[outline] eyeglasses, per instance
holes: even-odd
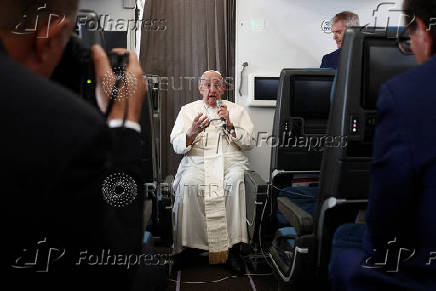
[[[414,55],[414,53],[411,47],[411,40],[409,39],[403,39],[405,40],[398,39],[398,46],[400,50],[403,54],[410,55]]]
[[[405,25],[404,30],[399,34],[398,35],[397,40],[397,44],[400,50],[403,54],[410,55],[414,55],[414,53],[411,47],[410,31],[413,31],[413,29],[416,24],[416,16],[411,17],[406,14],[405,22],[409,21]],[[408,13],[407,10],[406,13]]]
[[[216,89],[220,89],[222,87],[223,83],[222,81],[212,82],[209,81],[211,80],[201,79],[201,86],[205,87],[210,88],[213,86]]]
[[[414,55],[414,53],[411,47],[411,42],[408,29],[405,29],[398,35],[397,40],[397,44],[400,50],[403,54],[410,55]]]

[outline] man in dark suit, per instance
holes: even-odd
[[[436,290],[436,178],[436,131],[433,127],[436,123],[436,28],[431,20],[436,14],[436,0],[405,0],[404,9],[407,13],[406,20],[411,40],[411,49],[415,54],[420,66],[396,77],[382,86],[377,106],[377,121],[374,145],[374,159],[371,176],[371,189],[367,214],[367,230],[364,239],[364,250],[349,249],[341,253],[335,261],[331,276],[336,290]]]
[[[347,27],[352,26],[359,26],[359,16],[349,11],[343,11],[343,12],[336,14],[332,21],[332,28],[333,38],[336,42],[337,46],[337,50],[329,54],[323,55],[322,62],[320,68],[330,68],[337,69],[338,62],[341,51],[342,43]]]
[[[115,52],[130,54],[127,70],[136,80],[129,96],[127,121],[124,127],[120,126],[127,104],[125,99],[116,101],[106,123],[100,112],[69,91],[47,79],[59,61],[73,28],[78,4],[76,0],[46,0],[42,1],[10,0],[0,0],[0,66],[2,73],[0,80],[1,93],[0,122],[3,126],[2,141],[0,146],[2,202],[5,216],[1,226],[3,240],[2,259],[6,271],[4,285],[16,290],[131,290],[142,245],[143,227],[143,210],[141,150],[140,128],[138,124],[146,88],[143,79],[142,72],[135,54],[122,49]],[[113,84],[103,84],[104,76],[113,72],[103,48],[95,46],[92,51],[99,88]],[[106,108],[109,96],[100,90],[98,103],[102,109]],[[55,21],[51,14],[62,16]],[[38,9],[29,14],[30,6]],[[30,31],[24,27],[36,27]]]

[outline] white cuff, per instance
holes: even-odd
[[[185,154],[191,150],[194,142],[191,145],[187,146],[186,145],[187,135],[187,131],[185,131],[182,135],[182,144],[184,147],[182,153],[183,154]]]
[[[132,129],[140,133],[141,133],[141,126],[136,122],[126,120],[123,127]],[[111,128],[118,128],[123,126],[123,120],[119,119],[108,120],[108,127]]]

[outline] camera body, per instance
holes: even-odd
[[[110,63],[114,72],[120,68],[126,68],[128,64],[129,54],[119,54],[107,51],[104,39],[104,32],[99,24],[99,17],[95,12],[88,10],[80,10],[77,17],[76,28],[71,38],[67,44],[60,62],[53,73],[51,79],[79,95],[89,103],[98,108],[95,94],[97,82],[96,83],[95,68],[90,48],[96,44],[100,45],[106,52]]]

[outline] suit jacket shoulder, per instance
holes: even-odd
[[[337,50],[331,53],[327,54],[323,56],[322,61],[320,68],[331,68],[336,69],[338,64],[339,58],[340,52],[341,54],[341,49],[337,49]]]

